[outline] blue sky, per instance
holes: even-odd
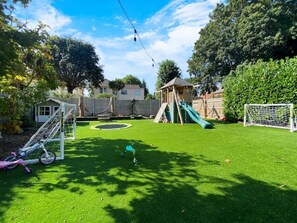
[[[32,0],[27,8],[17,7],[15,14],[19,19],[28,21],[30,27],[34,27],[40,21],[49,26],[48,32],[53,35],[78,38],[90,43],[94,45],[97,53],[100,58],[100,64],[103,65],[105,79],[113,80],[131,74],[137,77],[141,80],[145,80],[151,93],[155,92],[155,85],[157,77],[158,68],[152,66],[152,62],[150,58],[143,49],[139,41],[133,42],[134,32],[132,26],[128,21],[117,0],[79,0]],[[193,50],[195,41],[199,38],[199,31],[206,25],[209,20],[209,14],[221,0],[138,0],[120,0],[137,31],[149,55],[158,63],[168,59],[175,61],[182,71],[182,77],[189,77],[187,70],[188,69],[187,60],[191,57]]]

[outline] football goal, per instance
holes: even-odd
[[[262,126],[278,128],[288,129],[292,132],[297,130],[296,123],[296,117],[293,104],[245,104],[244,109],[244,126]]]
[[[55,112],[37,131],[30,139],[25,145],[24,148],[33,146],[36,143],[42,140],[46,148],[52,150],[57,156],[57,160],[64,160],[64,141],[68,139],[72,139],[72,140],[76,138],[76,104],[70,104],[62,102],[59,108]],[[29,157],[24,161],[28,164],[38,162],[38,159]],[[32,154],[33,157],[36,154]]]

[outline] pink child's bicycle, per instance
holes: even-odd
[[[10,169],[10,167],[14,166],[14,167],[18,165],[23,166],[26,173],[31,173],[32,171],[31,169],[26,166],[24,160],[20,159],[18,159],[14,161],[0,161],[0,169]]]

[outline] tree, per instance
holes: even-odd
[[[149,93],[148,93],[145,98],[145,100],[148,100],[155,99],[154,95],[153,95]]]
[[[104,79],[102,66],[99,63],[99,58],[96,54],[94,46],[88,43],[85,43],[81,40],[69,38],[52,37],[49,44],[56,46],[54,49],[52,54],[53,58],[53,64],[58,74],[59,78],[65,85],[69,93],[72,93],[74,89],[78,87],[82,88],[87,87],[99,87]]]
[[[250,62],[254,63],[259,59],[266,61],[270,59],[279,59],[287,57],[292,57],[297,54],[297,1],[292,1],[276,0],[272,1],[266,0],[230,0],[225,4],[218,4],[210,17],[210,22],[200,32],[200,37],[195,44],[193,54],[188,62],[190,75],[195,76],[197,80],[203,87],[203,92],[209,92],[216,89],[216,82],[221,80],[239,65],[245,62]]]
[[[6,69],[7,74],[0,77],[0,92],[8,95],[8,97],[0,103],[0,117],[6,117],[6,122],[3,127],[6,132],[11,133],[20,133],[22,124],[21,118],[24,113],[26,108],[31,108],[38,103],[44,101],[46,92],[55,89],[58,85],[58,81],[56,73],[54,69],[49,62],[48,52],[49,48],[44,43],[46,37],[40,34],[39,28],[36,30],[26,30],[26,34],[22,35],[31,40],[30,45],[25,46],[22,50],[16,51],[18,55],[11,64],[15,65],[10,69]]]
[[[109,87],[117,94],[117,92],[125,87],[125,83],[120,79],[115,79],[114,81],[110,81],[109,83]]]
[[[22,24],[10,15],[4,14],[13,11],[13,6],[8,6],[6,1],[2,1],[0,4],[0,59],[0,93],[4,93],[8,96],[4,99],[1,99],[0,104],[0,117],[5,117],[5,123],[0,127],[9,133],[20,133],[22,123],[21,118],[26,108],[30,108],[37,103],[42,102],[45,98],[45,94],[48,90],[56,88],[58,84],[57,77],[54,69],[49,62],[49,53],[50,47],[46,43],[48,36],[42,24],[39,24],[36,28],[32,29],[27,28],[26,24]],[[25,4],[29,1],[18,1]]]
[[[141,87],[141,81],[136,77],[131,74],[130,74],[126,76],[121,80],[125,83],[123,84],[130,85],[137,85]]]
[[[157,79],[156,88],[158,90],[164,85],[176,77],[181,77],[181,71],[180,69],[174,61],[170,60],[165,60],[161,62],[159,66],[158,75]]]
[[[22,37],[26,28],[25,24],[21,24],[12,16],[13,14],[14,7],[11,1],[3,0],[0,3],[0,76],[3,76],[9,73],[14,67],[14,62],[18,59],[20,49],[22,48],[25,41]],[[15,3],[19,2],[24,6],[28,5],[29,0],[16,0],[12,2]]]
[[[142,88],[144,88],[144,98],[147,99],[148,97],[147,96],[149,93],[149,89],[148,91],[147,85],[144,79],[143,78],[141,85]]]

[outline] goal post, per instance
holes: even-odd
[[[293,104],[244,104],[244,126],[259,126],[272,127],[276,128],[289,129],[291,133],[297,130],[296,123],[296,117]]]

